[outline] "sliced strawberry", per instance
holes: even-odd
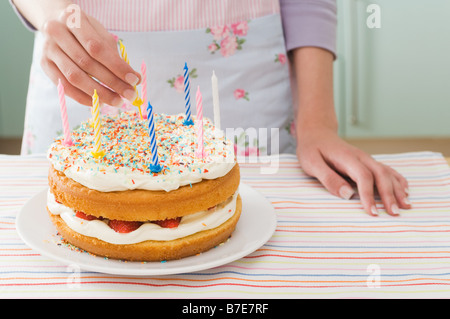
[[[155,223],[159,225],[160,227],[167,228],[174,228],[178,227],[179,224],[181,220],[181,217],[177,217],[179,218],[161,220],[155,221],[152,222]]]
[[[90,221],[93,220],[99,219],[98,217],[91,215],[86,214],[80,211],[76,211],[76,217],[86,220]]]
[[[136,221],[130,221],[114,220],[110,220],[109,222],[109,226],[115,231],[119,233],[128,233],[133,231],[139,228],[142,224],[142,222]]]

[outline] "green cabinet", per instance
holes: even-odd
[[[450,137],[450,0],[338,0],[338,58],[335,63],[335,92],[336,108],[340,125],[340,135],[352,138],[389,137]]]

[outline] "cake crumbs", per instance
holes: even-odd
[[[98,256],[80,248],[72,244],[67,241],[58,233],[54,236],[54,240],[57,246],[65,247],[66,248],[72,251],[80,253],[85,253],[89,255],[94,257],[98,257]]]

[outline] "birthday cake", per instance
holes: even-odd
[[[65,241],[93,254],[116,259],[142,261],[162,261],[182,258],[204,252],[226,241],[232,235],[240,216],[242,204],[238,191],[240,180],[239,167],[235,160],[233,143],[226,138],[209,119],[203,117],[203,154],[198,154],[198,135],[195,125],[184,125],[184,114],[172,115],[154,114],[154,145],[149,133],[149,121],[141,118],[137,112],[123,112],[116,116],[103,116],[99,118],[101,156],[95,156],[96,139],[93,122],[87,121],[71,133],[71,144],[66,144],[63,137],[56,139],[49,149],[47,156],[51,163],[49,174],[49,188],[47,206],[50,218]],[[154,161],[151,149],[156,149],[160,169],[156,173],[151,166]]]

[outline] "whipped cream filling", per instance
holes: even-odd
[[[72,131],[73,146],[65,145],[63,137],[57,138],[48,151],[47,156],[55,169],[63,173],[68,177],[88,188],[104,192],[132,190],[137,189],[171,191],[183,186],[199,182],[203,179],[215,179],[225,175],[235,166],[234,144],[224,136],[223,131],[217,130],[211,120],[204,118],[204,153],[201,159],[196,152],[198,141],[196,125],[183,125],[184,114],[174,115],[154,114],[157,150],[162,171],[154,174],[150,168],[153,161],[151,151],[151,141],[149,136],[147,120],[142,120],[134,113],[125,112],[116,117],[106,116],[101,116],[101,151],[105,152],[103,157],[95,158],[92,153],[95,142],[93,127],[89,122],[82,123],[79,128]]]
[[[185,237],[205,230],[216,228],[233,216],[236,210],[236,204],[238,191],[228,200],[218,205],[210,210],[203,211],[182,217],[181,221],[178,227],[174,228],[164,228],[156,224],[149,222],[143,224],[137,229],[129,233],[118,233],[109,227],[106,220],[93,220],[89,221],[77,217],[75,211],[64,205],[56,202],[54,195],[48,190],[47,201],[47,206],[50,212],[55,215],[59,215],[65,222],[69,228],[83,235],[96,238],[112,244],[131,244],[143,242],[148,240],[163,241],[167,241]]]

